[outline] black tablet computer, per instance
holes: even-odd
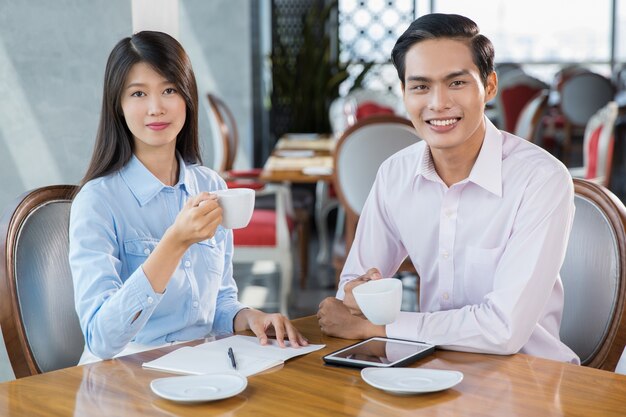
[[[360,368],[371,367],[390,367],[403,366],[411,363],[434,352],[435,346],[420,342],[386,338],[380,337],[374,337],[349,346],[329,354],[323,357],[324,362],[329,364],[356,367]]]

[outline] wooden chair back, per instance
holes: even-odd
[[[592,115],[614,98],[615,93],[614,88],[610,80],[601,75],[587,71],[574,74],[563,82],[560,91],[560,108],[567,121],[574,126],[586,126]]]
[[[613,371],[626,344],[626,234],[625,226],[626,210],[623,203],[605,187],[583,179],[574,179],[576,212],[565,258],[561,271],[564,290],[564,308],[560,334],[563,341],[578,354],[583,365]]]
[[[72,199],[78,188],[74,185],[55,185],[32,190],[22,195],[5,211],[0,224],[2,235],[0,282],[0,323],[8,355],[16,377],[23,377],[76,365],[84,348],[84,339],[75,309],[72,277],[69,265],[69,216]]]
[[[583,141],[583,165],[585,169],[584,178],[598,183],[606,187],[609,187],[613,158],[615,125],[618,114],[618,107],[616,102],[611,101],[592,116],[586,126]]]
[[[515,71],[511,71],[502,76],[498,85],[498,91],[495,102],[501,121],[500,125],[502,129],[512,133],[516,128],[517,123],[522,110],[527,103],[541,91],[549,87],[547,84],[527,74],[520,70]]]
[[[346,130],[338,141],[334,155],[334,166],[333,183],[339,200],[346,213],[345,224],[345,253],[334,262],[336,270],[340,268],[353,242],[359,217],[368,195],[373,184],[378,170],[383,161],[398,151],[421,140],[418,136],[410,120],[394,115],[380,115],[369,117],[358,122]]]
[[[217,159],[220,161],[215,168],[219,172],[226,172],[232,170],[237,152],[238,142],[238,133],[235,119],[231,111],[224,101],[210,92],[207,97],[212,114],[218,128],[219,134],[219,140],[220,146],[215,147],[217,154],[221,147],[221,155],[216,155]]]
[[[524,107],[520,113],[514,133],[516,135],[534,143],[537,141],[537,137],[540,131],[540,125],[548,107],[549,90],[545,89],[536,94]]]

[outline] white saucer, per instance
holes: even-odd
[[[306,167],[302,169],[303,174],[308,175],[330,175],[333,173],[333,169],[329,167],[319,166],[309,166],[311,167]]]
[[[247,378],[235,371],[220,373],[201,375],[171,377],[156,379],[151,382],[150,387],[155,394],[161,397],[172,401],[190,403],[220,400],[234,396],[242,392],[247,386]]]
[[[366,368],[361,371],[361,376],[364,381],[374,387],[395,394],[410,394],[436,392],[450,388],[461,382],[463,378],[463,374],[457,371],[453,371],[417,368],[372,368]]]

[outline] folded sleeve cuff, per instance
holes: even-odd
[[[220,303],[217,307],[215,318],[213,325],[213,334],[224,334],[233,333],[234,330],[233,325],[236,314],[243,309],[248,308],[248,307],[234,300],[226,303]]]
[[[423,314],[412,312],[400,312],[396,321],[390,324],[386,325],[386,331],[387,337],[401,339],[425,342],[429,342],[425,340],[421,340],[419,331],[423,320]]]
[[[162,294],[155,292],[146,275],[142,267],[139,267],[129,278],[126,282],[126,284],[129,288],[130,295],[136,298],[143,310],[150,310],[155,308],[164,296],[165,292]]]
[[[153,289],[141,266],[125,281],[123,287],[115,292],[106,303],[100,310],[98,319],[91,322],[86,340],[88,350],[100,358],[109,358],[120,352],[144,326],[163,297],[163,294],[157,294]]]

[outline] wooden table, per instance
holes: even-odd
[[[464,373],[464,380],[452,389],[436,393],[405,396],[390,395],[363,382],[357,369],[324,366],[321,358],[325,354],[353,342],[320,335],[315,316],[293,321],[312,343],[325,343],[327,348],[289,361],[284,365],[251,377],[245,391],[234,397],[220,401],[191,405],[183,405],[163,400],[152,393],[149,386],[151,380],[171,374],[143,369],[140,365],[176,348],[169,347],[95,364],[70,368],[0,384],[0,416],[198,416],[213,415],[236,416],[440,416],[626,416],[626,377],[608,372],[541,359],[525,355],[501,356],[440,351],[418,362],[414,366],[438,369],[458,370]]]
[[[334,139],[327,137],[321,137],[317,139],[289,139],[285,137],[278,141],[271,155],[264,165],[260,178],[265,181],[272,182],[309,183],[326,182],[332,180],[332,155],[336,142]],[[304,167],[325,167],[331,170],[328,174],[308,175],[303,172]],[[300,151],[311,152],[313,155],[309,157],[297,157],[281,156],[282,151]]]
[[[330,184],[332,180],[333,166],[333,154],[337,140],[328,136],[320,136],[314,139],[291,139],[286,135],[278,141],[270,156],[264,165],[260,179],[267,182],[278,182],[290,184],[315,183],[315,218],[319,239],[319,251],[317,257],[317,263],[325,264],[330,261],[330,251],[331,247],[327,231],[326,218],[324,214],[328,212],[328,208],[338,203],[332,201],[330,197]],[[304,174],[305,167],[323,167],[329,170],[326,174]],[[309,157],[297,157],[281,156],[286,151],[304,151],[313,154]],[[301,279],[301,286],[305,283]]]

